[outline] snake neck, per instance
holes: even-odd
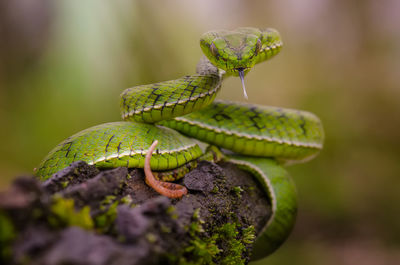
[[[220,88],[223,74],[226,72],[219,69],[212,64],[209,60],[204,57],[200,61],[197,66],[197,74],[185,76],[174,80],[167,81],[145,85],[142,85],[126,89],[121,95],[121,111],[123,119],[133,121],[147,123],[154,123],[180,116],[199,110],[209,105],[214,99]]]
[[[218,68],[214,65],[211,62],[206,56],[203,56],[199,61],[196,67],[196,73],[200,75],[214,75],[219,76],[220,79],[222,80],[222,79],[226,73],[224,70]]]

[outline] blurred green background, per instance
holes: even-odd
[[[78,0],[0,1],[0,189],[4,189],[15,176],[32,174],[32,170],[53,146],[75,132],[100,123],[119,120],[119,94],[125,88],[141,84],[173,79],[193,72],[200,56],[199,37],[203,32],[214,29],[233,29],[240,26],[272,27],[280,30],[285,46],[281,53],[271,61],[256,66],[247,76],[246,83],[250,102],[307,110],[315,113],[322,119],[326,132],[325,148],[317,158],[308,163],[288,168],[297,183],[299,196],[299,216],[294,232],[282,248],[260,264],[394,264],[400,261],[400,18],[400,1],[292,0],[285,1],[179,0],[155,1],[79,1]],[[224,82],[219,98],[244,101],[238,78],[230,78]]]

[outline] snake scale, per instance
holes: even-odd
[[[230,31],[224,30],[207,32],[201,37],[200,45],[205,55],[198,64],[196,74],[173,80],[128,88],[121,95],[121,111],[124,121],[102,124],[82,131],[68,138],[55,147],[44,159],[34,174],[44,181],[61,169],[76,161],[82,160],[100,168],[111,168],[122,166],[133,168],[145,168],[147,183],[163,194],[170,197],[179,197],[186,194],[186,188],[169,182],[181,177],[196,165],[196,161],[208,157],[192,138],[235,152],[224,156],[224,158],[253,173],[271,200],[272,208],[272,216],[258,237],[254,247],[253,259],[264,257],[279,247],[289,234],[295,221],[297,207],[295,186],[288,174],[282,166],[282,162],[307,160],[313,157],[322,149],[324,133],[320,119],[309,112],[249,104],[219,101],[214,101],[224,76],[232,75],[241,77],[245,98],[244,76],[255,64],[269,59],[280,51],[282,44],[279,33],[271,28],[263,30],[246,27]],[[159,180],[149,178],[154,170]]]

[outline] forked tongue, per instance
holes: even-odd
[[[245,99],[249,99],[248,98],[245,86],[244,79],[244,69],[238,69],[238,73],[242,83],[243,91]]]

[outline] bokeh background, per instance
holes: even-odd
[[[100,123],[119,120],[119,94],[125,88],[141,84],[173,79],[193,72],[200,56],[199,37],[203,32],[214,29],[233,29],[240,26],[273,27],[280,31],[285,45],[281,53],[271,61],[258,65],[247,75],[246,82],[250,102],[307,110],[316,113],[323,121],[326,132],[325,148],[318,157],[309,163],[289,167],[298,187],[299,201],[298,221],[293,233],[285,245],[271,257],[255,264],[400,264],[400,15],[400,1],[295,0],[279,1],[200,0],[132,1],[25,0],[15,1],[0,1],[0,189],[5,188],[15,176],[31,174],[33,169],[53,146],[75,132]],[[231,78],[225,81],[219,98],[244,101],[239,79]]]

